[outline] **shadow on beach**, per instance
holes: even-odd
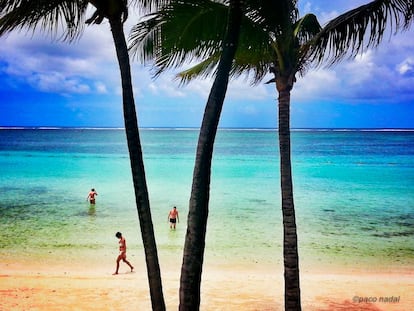
[[[344,300],[343,302],[339,302],[331,301],[327,300],[326,303],[327,307],[326,308],[318,309],[316,310],[323,311],[385,311],[386,309],[379,308],[379,307],[372,303],[362,302],[363,303],[355,302],[354,302],[350,300]]]

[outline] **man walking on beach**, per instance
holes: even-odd
[[[170,211],[168,215],[168,219],[170,224],[170,229],[176,229],[176,224],[177,220],[179,223],[179,217],[178,212],[175,206],[174,206],[172,210]]]
[[[126,241],[121,232],[117,232],[115,236],[119,239],[119,249],[120,253],[117,258],[116,263],[116,270],[114,274],[113,272],[113,275],[117,275],[119,270],[119,264],[122,259],[130,268],[132,273],[134,268],[131,264],[126,258],[126,249],[127,249],[126,245]]]
[[[86,200],[89,200],[90,204],[95,204],[95,196],[99,195],[98,194],[93,187],[90,192],[89,192],[87,197]]]

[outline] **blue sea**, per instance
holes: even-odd
[[[14,259],[45,262],[60,258],[80,262],[85,258],[94,258],[98,261],[108,261],[112,266],[117,247],[115,232],[120,231],[127,237],[129,254],[135,260],[143,256],[142,245],[130,170],[124,129],[14,129],[2,128],[0,134],[0,257],[9,260]],[[292,130],[292,161],[300,259],[302,265],[336,265],[352,269],[395,269],[414,268],[414,130]],[[251,130],[219,129],[214,153],[209,216],[205,256],[208,263],[227,264],[282,264],[282,220],[281,216],[278,139],[276,130]],[[198,129],[141,129],[141,138],[155,234],[161,261],[182,256]],[[181,219],[176,231],[170,230],[167,220],[168,211],[176,205]],[[96,205],[92,206],[85,200],[91,187],[98,192]]]

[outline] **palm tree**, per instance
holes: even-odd
[[[230,72],[237,47],[242,14],[240,0],[230,0],[227,18],[223,13],[219,16],[215,15],[213,19],[222,18],[227,21],[218,64],[215,77],[206,105],[199,135],[194,169],[191,195],[189,204],[188,225],[185,241],[180,283],[180,301],[179,310],[199,310],[200,304],[200,288],[205,246],[205,239],[209,206],[209,193],[211,173],[211,165],[215,138],[228,84]],[[189,3],[193,7],[204,4],[196,1],[191,1],[187,3],[180,2],[172,2],[171,6],[165,7],[163,11],[174,12],[174,23],[187,24],[187,17],[191,16],[191,11],[187,8]],[[154,40],[153,36],[149,41],[149,47],[145,53],[152,57]],[[177,43],[168,40],[176,37],[165,35],[164,39],[174,45]],[[183,29],[176,27],[177,35],[183,34]],[[194,39],[199,43],[203,41],[196,35]],[[195,43],[191,40],[186,40],[191,46]],[[227,10],[220,12],[227,14]],[[202,12],[208,15],[211,12]],[[135,31],[140,31],[138,26]],[[140,37],[136,43],[142,40]],[[135,51],[137,46],[133,44]],[[212,19],[208,18],[210,24]]]
[[[240,4],[241,0],[230,0],[229,13],[226,35],[223,41],[222,53],[218,65],[216,74],[206,105],[198,140],[190,201],[189,205],[188,224],[184,248],[183,261],[181,272],[180,287],[180,303],[179,310],[199,310],[200,302],[200,292],[202,269],[205,246],[205,239],[209,205],[209,193],[211,173],[211,165],[215,138],[228,84],[229,76],[234,56],[236,52],[239,34],[242,13]]]
[[[388,0],[376,0],[356,8],[337,17],[322,28],[313,13],[300,17],[297,6],[297,1],[282,0],[278,1],[263,0],[243,7],[244,14],[238,47],[231,72],[234,77],[244,72],[253,73],[253,83],[260,83],[270,71],[274,77],[266,83],[275,82],[278,95],[278,121],[282,208],[284,232],[285,302],[285,310],[301,310],[299,274],[299,264],[293,190],[290,143],[290,95],[298,73],[303,75],[311,65],[333,64],[340,61],[346,56],[355,57],[363,48],[376,47],[381,42],[384,31],[389,28],[395,32],[406,29],[413,21],[414,1]],[[132,32],[132,42],[135,52],[140,51],[143,60],[154,58],[158,75],[167,68],[181,66],[185,60],[202,59],[197,65],[179,74],[183,82],[187,82],[198,76],[208,76],[215,72],[220,53],[220,44],[224,35],[224,26],[219,24],[225,4],[218,1],[204,1],[196,7],[188,3],[189,18],[178,21],[173,10],[161,10],[138,25]],[[202,30],[199,25],[209,25]],[[219,16],[216,21],[212,16]]]
[[[96,11],[91,18],[85,22],[90,23],[100,23],[105,17],[109,21],[117,55],[121,75],[124,118],[136,201],[143,242],[145,251],[148,277],[153,310],[165,310],[165,304],[163,296],[160,269],[151,215],[140,140],[134,100],[128,51],[122,24],[126,20],[128,13],[127,1],[111,0],[93,0],[89,1],[79,0],[66,1],[58,0],[38,0],[34,1],[26,0],[18,0],[12,1],[0,0],[0,36],[15,29],[20,29],[24,28],[45,30],[54,33],[60,24],[66,25],[62,39],[70,41],[80,35],[82,29],[87,7],[90,2],[96,7]],[[142,1],[146,3],[151,1]]]

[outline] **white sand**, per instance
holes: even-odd
[[[121,265],[120,275],[112,276],[114,266],[109,263],[89,270],[78,263],[56,264],[32,263],[32,264],[8,262],[2,261],[0,267],[0,310],[151,310],[145,265],[135,265],[134,273],[128,272],[127,265]],[[410,310],[414,305],[414,271],[409,269],[393,273],[363,273],[355,271],[318,271],[307,268],[301,275],[301,293],[303,310]],[[283,273],[279,267],[264,267],[257,264],[252,266],[215,267],[206,265],[203,274],[201,310],[240,310],[283,310]],[[162,266],[163,287],[167,310],[177,310],[180,267],[170,266]],[[371,300],[376,302],[360,301],[360,299]],[[399,300],[392,302],[386,302],[387,299]]]

